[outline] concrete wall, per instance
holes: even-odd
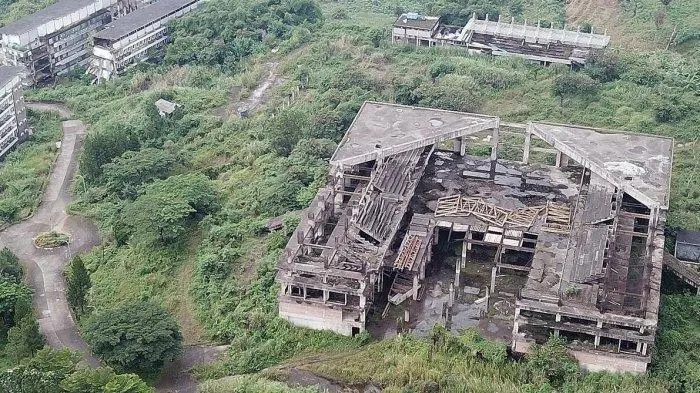
[[[629,355],[606,354],[599,351],[586,352],[575,350],[569,350],[579,363],[582,368],[589,371],[629,372],[639,374],[646,372],[648,361],[641,357],[639,360],[631,359]],[[529,354],[532,343],[516,339],[513,343],[512,347],[515,352]]]
[[[279,303],[279,315],[294,325],[319,330],[330,330],[340,334],[348,336],[352,335],[352,327],[358,327],[360,331],[364,330],[362,324],[351,320],[347,321],[343,321],[343,311],[340,309],[334,309],[326,306],[307,303],[286,298],[280,298]]]

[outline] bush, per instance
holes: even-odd
[[[109,365],[119,370],[140,373],[154,372],[160,369],[164,363],[172,360],[181,354],[181,346],[182,336],[176,323],[170,315],[161,307],[148,302],[136,301],[123,304],[113,309],[98,312],[90,316],[86,322],[83,330],[85,338],[95,354],[101,358]]]
[[[53,248],[67,245],[70,241],[70,237],[65,234],[53,231],[38,235],[34,240],[35,246],[42,248]]]
[[[563,339],[551,336],[545,345],[541,346],[537,345],[532,348],[532,352],[526,357],[528,367],[532,375],[533,380],[537,383],[542,383],[547,382],[556,387],[562,386],[568,379],[579,376],[579,366],[575,358],[569,353]]]

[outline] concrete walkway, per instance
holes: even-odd
[[[54,165],[39,208],[31,217],[0,232],[0,247],[7,247],[19,257],[25,269],[26,279],[34,290],[34,304],[41,330],[50,346],[54,348],[67,348],[80,352],[87,363],[93,366],[100,366],[100,361],[91,355],[89,348],[80,336],[65,296],[66,286],[62,273],[72,256],[77,253],[87,251],[100,243],[99,232],[92,222],[85,218],[66,215],[66,209],[71,201],[70,189],[72,179],[76,172],[78,155],[86,132],[85,126],[80,120],[67,120],[62,122],[63,135],[60,151]],[[71,235],[70,246],[47,250],[36,249],[32,240],[37,234],[54,230]],[[72,113],[63,106],[51,104],[28,104],[31,109],[56,111],[63,118],[72,117]]]
[[[24,268],[27,281],[34,290],[34,305],[42,332],[50,346],[54,348],[67,348],[81,353],[86,363],[93,367],[101,366],[101,362],[91,354],[90,349],[81,336],[66,299],[66,284],[62,273],[74,255],[88,251],[93,247],[100,244],[99,231],[89,219],[68,215],[65,210],[72,201],[71,184],[77,169],[77,162],[86,132],[84,122],[77,120],[68,120],[75,115],[63,105],[47,103],[27,103],[32,110],[57,112],[62,119],[63,136],[60,151],[54,165],[39,208],[31,217],[0,232],[0,248],[7,247],[19,257]],[[227,346],[194,346],[185,348],[182,357],[166,365],[156,384],[157,392],[180,393],[196,393],[197,383],[189,372],[194,366],[213,362],[226,350]],[[51,229],[71,235],[70,245],[52,250],[37,249],[32,241],[35,236]]]

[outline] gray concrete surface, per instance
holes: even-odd
[[[25,269],[27,280],[34,290],[34,304],[41,330],[50,346],[56,348],[67,348],[80,352],[87,363],[97,367],[101,362],[91,355],[89,348],[80,336],[65,296],[66,287],[63,272],[71,257],[77,253],[89,250],[100,242],[99,232],[92,222],[85,218],[69,216],[65,211],[71,200],[71,182],[77,167],[77,158],[85,133],[85,126],[81,121],[69,120],[62,123],[63,135],[60,152],[52,168],[52,172],[39,207],[33,216],[0,232],[0,247],[7,247],[19,257]],[[71,235],[70,245],[51,250],[37,249],[32,240],[37,235],[51,230],[55,230]],[[41,110],[56,110],[63,118],[72,117],[72,113],[62,106],[49,104],[30,104],[29,108]]]

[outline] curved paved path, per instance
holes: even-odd
[[[69,348],[82,354],[86,362],[92,366],[99,366],[101,362],[91,355],[89,347],[80,336],[65,296],[66,285],[62,273],[66,265],[74,254],[86,251],[100,243],[99,232],[92,222],[86,218],[67,215],[66,210],[71,201],[71,183],[77,167],[77,159],[85,134],[85,126],[80,120],[67,120],[62,122],[63,136],[58,156],[53,165],[49,181],[44,191],[40,206],[31,217],[0,232],[0,246],[6,246],[18,256],[25,268],[27,280],[34,290],[34,304],[41,330],[50,346],[56,348]],[[50,250],[37,249],[33,243],[33,237],[40,233],[46,232],[53,229],[71,235],[71,242],[69,246]],[[30,109],[56,111],[63,118],[72,117],[72,113],[62,105],[43,104],[27,104]]]
[[[63,105],[49,103],[27,103],[29,109],[57,112],[62,119],[63,137],[59,154],[53,165],[51,174],[38,209],[30,218],[0,231],[0,247],[8,247],[19,257],[25,269],[27,280],[34,290],[34,307],[37,313],[41,331],[52,348],[68,348],[82,354],[86,363],[93,367],[101,366],[101,362],[91,354],[90,348],[81,337],[65,296],[66,286],[62,273],[73,255],[87,251],[100,244],[99,231],[89,219],[68,215],[65,210],[72,201],[71,184],[76,172],[78,158],[86,132],[84,122],[77,120],[68,120],[75,115]],[[194,365],[210,363],[218,358],[227,346],[194,346],[185,348],[183,356],[166,366],[156,384],[158,392],[188,393],[197,391],[197,383],[189,372]],[[53,230],[71,234],[71,245],[51,250],[36,249],[32,241],[37,234]]]

